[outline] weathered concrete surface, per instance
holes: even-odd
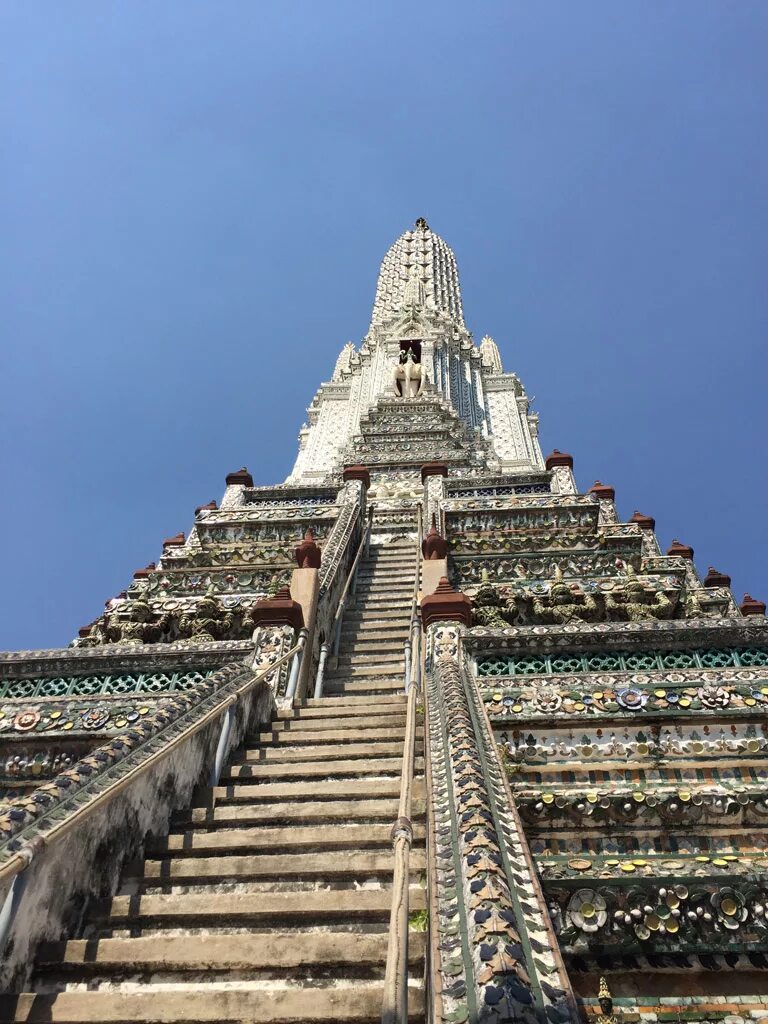
[[[118,796],[81,821],[67,837],[53,843],[31,863],[27,887],[14,923],[0,970],[0,990],[24,987],[31,976],[35,949],[41,941],[58,939],[63,933],[77,930],[92,897],[101,897],[116,890],[124,862],[140,855],[146,835],[165,833],[172,809],[189,804],[195,788],[212,764],[220,732],[220,721],[214,721],[173,752],[153,771],[147,772],[126,786]],[[273,705],[271,693],[267,685],[259,685],[241,704],[230,737],[230,750],[238,745],[247,731],[271,718]]]

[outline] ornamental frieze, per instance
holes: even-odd
[[[685,785],[665,786],[612,787],[610,791],[581,790],[561,792],[551,789],[532,790],[526,786],[515,788],[515,801],[524,823],[532,827],[531,835],[545,838],[551,829],[559,827],[600,830],[617,826],[668,828],[693,825],[707,825],[721,828],[768,825],[768,791],[764,782],[750,786],[743,784],[730,788],[712,786],[697,788]]]
[[[503,721],[516,718],[567,717],[613,717],[625,715],[653,716],[728,713],[764,714],[768,708],[768,686],[755,683],[721,685],[716,680],[702,686],[662,685],[653,676],[642,674],[626,678],[617,683],[595,687],[554,685],[522,690],[501,688],[485,696],[486,707],[492,720]]]
[[[694,951],[706,945],[727,949],[763,948],[768,930],[766,919],[768,892],[763,885],[746,879],[723,879],[723,883],[680,880],[677,875],[650,885],[613,886],[604,884],[580,887],[574,891],[548,884],[546,890],[552,917],[564,952],[606,951],[636,946],[661,951],[679,952]]]
[[[485,556],[451,557],[451,581],[458,590],[483,582],[485,573],[492,582],[510,581],[519,578],[548,580],[557,567],[567,579],[594,576],[609,576],[618,574],[617,559],[626,563],[639,562],[639,551],[621,549],[607,553],[589,551],[555,552],[544,555]]]

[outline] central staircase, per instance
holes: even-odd
[[[269,731],[250,738],[225,768],[219,784],[200,805],[174,815],[170,833],[147,847],[145,861],[125,869],[119,894],[93,907],[82,937],[48,945],[39,951],[32,993],[0,997],[0,1021],[55,1022],[286,1022],[379,1022],[387,951],[393,863],[389,829],[397,816],[406,711],[403,689],[403,650],[408,634],[416,555],[412,542],[375,547],[359,567],[355,598],[344,617],[337,665],[326,674],[326,695],[279,712]],[[422,742],[417,729],[413,817],[415,846],[411,854],[410,911],[424,917],[426,895],[419,879],[426,871]],[[409,945],[409,1012],[412,1020],[424,1020],[424,933],[411,930]]]

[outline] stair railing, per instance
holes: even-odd
[[[102,807],[117,797],[124,789],[164,760],[176,749],[218,718],[224,715],[218,742],[214,768],[225,755],[234,717],[235,706],[242,697],[296,655],[300,646],[298,642],[289,651],[265,668],[249,678],[162,746],[151,753],[142,761],[106,787],[91,800],[75,809],[47,832],[44,838],[39,837],[31,843],[24,844],[20,850],[0,866],[0,884],[12,879],[0,912],[0,953],[4,948],[29,878],[28,867],[40,853],[68,834]]]
[[[361,540],[352,563],[350,567],[344,587],[341,593],[332,625],[334,635],[333,652],[334,657],[338,657],[341,635],[341,628],[343,616],[350,593],[355,593],[357,573],[361,557],[366,549],[372,526],[373,506],[370,505],[368,519]]]
[[[406,652],[405,687],[407,699],[406,723],[401,772],[401,780],[398,816],[391,830],[394,864],[388,947],[381,1020],[383,1024],[408,1024],[408,961],[410,866],[409,862],[413,836],[411,812],[414,771],[417,703],[421,687],[422,672],[421,657],[421,631],[419,598],[422,527],[421,505],[417,509],[416,565],[409,637]]]

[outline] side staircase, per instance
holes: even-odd
[[[0,1021],[122,1023],[132,1022],[379,1022],[388,940],[393,861],[389,832],[398,810],[406,705],[403,693],[403,646],[408,635],[411,594],[416,567],[414,543],[375,548],[360,568],[355,600],[345,615],[338,664],[327,676],[327,695],[279,713],[270,730],[250,739],[227,766],[208,803],[176,814],[169,834],[148,846],[144,862],[126,868],[119,894],[93,908],[82,937],[48,945],[39,952],[32,992],[0,997]],[[410,911],[424,912],[425,832],[422,738],[417,729],[416,769]],[[424,933],[410,931],[409,1019],[424,1020]]]

